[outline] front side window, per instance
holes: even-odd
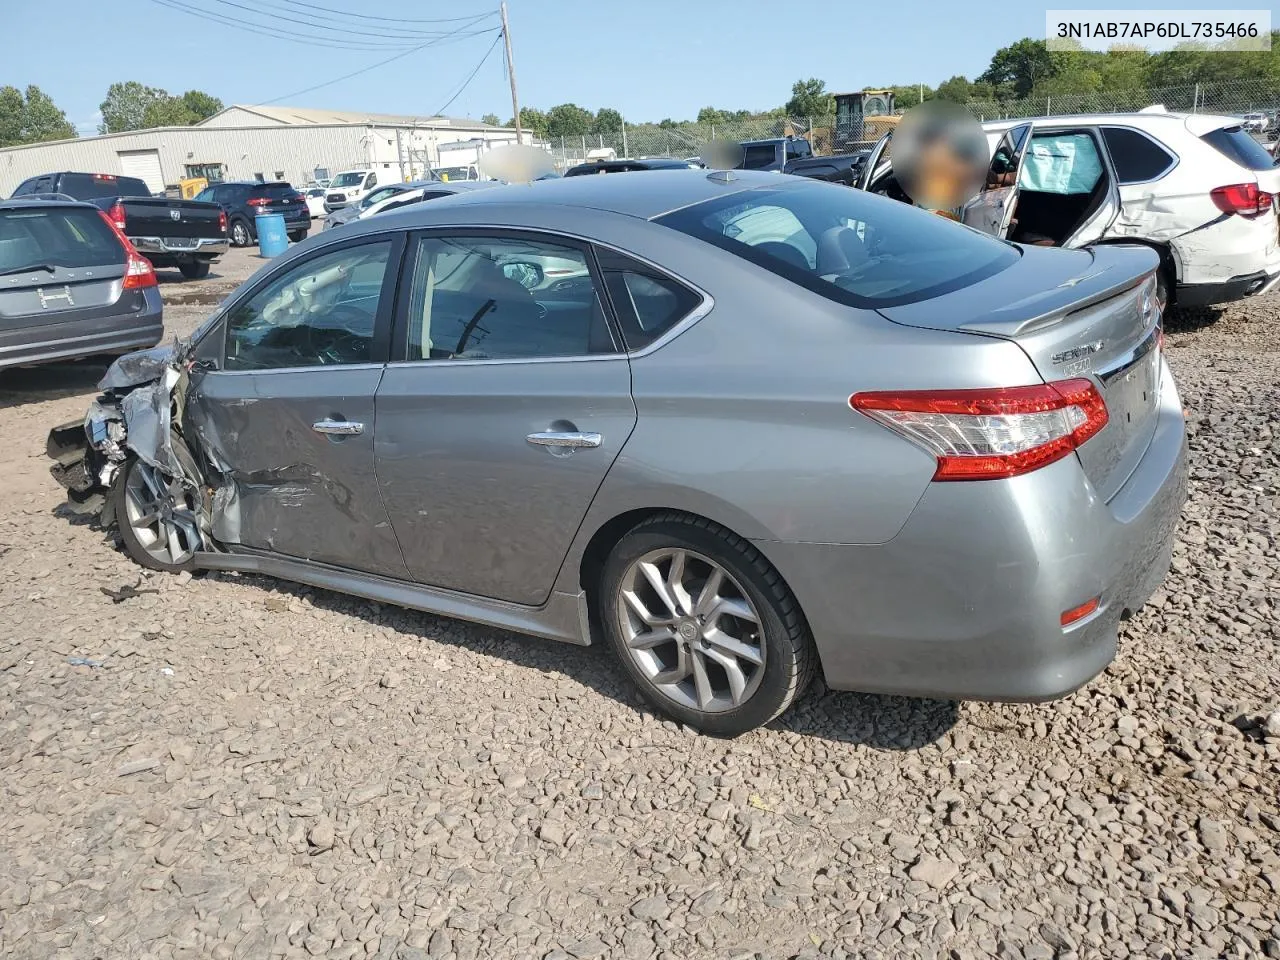
[[[853,306],[879,308],[929,299],[973,284],[1008,268],[1020,258],[1015,247],[917,208],[871,196],[864,191],[835,189],[829,185],[805,181],[781,187],[759,188],[709,200],[657,218],[656,222],[701,239],[830,299]]]
[[[374,333],[392,242],[386,240],[342,248],[291,266],[247,300],[232,308],[228,314],[225,370],[261,370],[373,362]]]
[[[616,350],[583,249],[536,239],[466,236],[450,237],[428,236],[420,238],[413,256],[405,358],[411,360],[533,359],[611,353]]]

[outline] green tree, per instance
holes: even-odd
[[[548,119],[546,113],[535,108],[527,107],[521,107],[520,112],[521,125],[524,130],[529,131],[539,137],[545,138],[548,134]],[[514,128],[515,124],[514,118],[507,121],[505,126]]]
[[[182,94],[181,99],[186,108],[195,119],[192,123],[204,120],[225,109],[221,100],[200,90],[190,90]]]
[[[834,114],[834,99],[826,90],[825,82],[816,78],[796,81],[792,87],[792,94],[785,106],[786,113],[792,117],[826,117]]]
[[[68,120],[64,112],[56,106],[52,100],[35,85],[28,85],[25,92],[25,118],[23,134],[25,143],[33,143],[75,138],[77,136],[75,128]]]
[[[483,123],[492,126],[500,126],[501,124],[499,117],[495,114],[491,113],[487,113],[482,116],[481,121]]]
[[[921,95],[923,91],[923,99],[931,99],[936,95],[933,88],[926,84],[912,84],[888,87],[893,91],[896,107],[900,109],[908,109],[918,105],[922,102]]]
[[[938,85],[934,95],[938,99],[958,103],[964,103],[972,98],[972,85],[968,79],[961,75],[956,75]]]
[[[722,110],[709,106],[700,109],[697,117],[696,122],[700,124],[724,124],[729,122],[732,116],[731,112]]]
[[[73,138],[77,135],[74,127],[67,119],[65,115],[39,87],[31,85],[26,88],[25,93],[12,86],[0,87],[0,147]]]
[[[113,83],[109,88],[105,100],[99,105],[103,120],[99,127],[99,133],[113,133],[141,129],[144,125],[144,118],[147,107],[164,93],[134,81]]]
[[[23,143],[23,130],[25,122],[25,102],[21,91],[15,87],[6,85],[0,88],[0,147],[14,146]]]
[[[658,123],[658,127],[665,130],[669,130],[679,128],[680,124],[672,118],[665,118]]]
[[[594,118],[591,112],[573,103],[565,103],[551,107],[547,113],[547,124],[548,134],[553,137],[582,136],[590,132]]]
[[[1055,64],[1044,40],[1024,38],[1015,43],[997,50],[985,72],[978,77],[979,82],[989,83],[1007,95],[1021,98],[1029,95],[1036,84],[1054,75]]]
[[[146,105],[143,113],[142,128],[146,129],[160,127],[188,126],[197,122],[199,118],[189,110],[182,98],[167,95],[153,100]]]
[[[595,115],[590,132],[600,134],[616,134],[622,131],[624,122],[622,114],[613,108],[600,108]]]

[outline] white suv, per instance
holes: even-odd
[[[984,190],[960,210],[962,220],[974,228],[1021,243],[1075,247],[1111,242],[1142,243],[1157,249],[1163,262],[1159,299],[1189,306],[1224,303],[1268,291],[1280,278],[1280,238],[1276,196],[1280,193],[1280,167],[1235,118],[1197,114],[1147,113],[1022,119],[983,124],[993,155]],[[891,134],[878,143],[867,160],[860,187],[904,199],[892,176],[891,159],[884,159]]]

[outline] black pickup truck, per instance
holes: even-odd
[[[137,250],[157,268],[176,268],[188,279],[204,278],[209,272],[211,264],[227,251],[228,244],[225,214],[218,204],[152,196],[145,182],[137,178],[94,173],[60,172],[31,177],[18,186],[12,198],[31,198],[72,199],[95,204],[123,231]]]
[[[802,138],[788,137],[741,142],[742,155],[738,169],[771,170],[853,186],[869,151],[829,156],[815,156],[808,141]]]

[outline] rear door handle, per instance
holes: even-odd
[[[337,436],[349,436],[362,434],[365,425],[359,422],[324,419],[313,424],[312,429],[318,433]]]
[[[555,448],[570,449],[599,447],[602,442],[602,435],[598,433],[546,431],[527,435],[526,439],[531,444]]]

